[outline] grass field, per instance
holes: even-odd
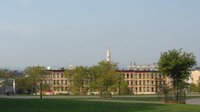
[[[118,102],[110,102],[102,100],[100,101],[89,101],[86,99],[45,99],[41,100],[37,99],[0,99],[0,112],[200,112],[200,106],[198,105],[193,105],[175,104],[147,103],[127,102],[120,101]],[[113,101],[117,100],[115,99],[116,100],[111,100]]]

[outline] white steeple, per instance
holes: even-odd
[[[111,61],[111,54],[109,49],[107,49],[106,54],[106,61],[109,62]]]

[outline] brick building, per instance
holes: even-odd
[[[46,84],[50,86],[50,88],[46,93],[47,95],[51,95],[55,94],[53,95],[62,94],[69,94],[68,88],[70,84],[70,82],[64,75],[64,71],[66,70],[49,70],[50,74],[43,80],[43,84]]]
[[[153,70],[155,71],[149,70],[120,70],[120,71],[124,76],[124,78],[127,82],[128,86],[133,94],[156,94],[159,90],[162,87],[167,84],[167,77],[163,75],[157,71]]]
[[[128,85],[128,86],[133,94],[156,94],[159,90],[159,88],[165,85],[168,81],[167,77],[161,74],[158,70],[143,69],[139,69],[133,70],[135,69],[131,69],[127,70],[117,70],[123,74],[125,81],[127,81]],[[50,93],[47,92],[46,94],[68,94],[70,93],[69,89],[68,89],[71,83],[69,79],[64,76],[64,70],[48,70],[50,71],[50,75],[47,76],[43,82],[45,84],[51,85],[50,86]]]

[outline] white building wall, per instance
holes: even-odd
[[[191,71],[191,74],[188,82],[191,84],[192,83],[196,84],[197,86],[200,81],[200,71],[198,70],[193,70],[195,71]]]

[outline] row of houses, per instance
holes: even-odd
[[[135,69],[137,70],[131,69],[127,69],[129,70],[118,70],[118,72],[122,73],[125,81],[127,82],[128,86],[131,91],[132,94],[156,94],[159,90],[160,87],[167,84],[169,82],[167,77],[158,72],[158,70],[154,69]],[[46,77],[43,81],[43,83],[51,85],[50,86],[50,91],[46,93],[48,94],[68,94],[70,93],[69,88],[71,81],[63,75],[65,70],[61,69],[62,70],[48,70],[50,71],[50,75]]]
[[[155,94],[160,91],[158,90],[163,87],[170,84],[170,79],[164,75],[160,73],[157,69],[149,69],[149,67],[141,69],[130,68],[126,70],[118,70],[118,72],[122,73],[125,81],[127,82],[129,89],[130,89],[132,94]],[[50,75],[42,82],[50,85],[50,91],[46,93],[48,94],[68,94],[70,93],[69,88],[71,81],[63,75],[65,70],[61,69],[59,70],[48,70],[50,71]],[[198,84],[198,83],[200,80],[200,72],[199,70],[195,70],[191,72],[191,76],[189,82],[189,83],[193,83]]]
[[[157,69],[140,69],[130,68],[126,70],[118,70],[118,72],[122,73],[123,76],[125,81],[126,81],[130,90],[132,94],[155,94],[160,91],[160,88],[170,84],[170,79],[164,75],[160,73]],[[66,94],[70,94],[69,88],[71,83],[71,81],[67,78],[64,75],[65,70],[63,69],[59,69],[61,70],[50,70],[49,69],[50,73],[43,81],[44,84],[48,84],[50,87],[51,88],[47,91],[46,92],[47,95]],[[14,94],[15,92],[15,80],[11,79],[7,81],[7,85],[6,86],[2,85],[6,82],[2,79],[0,79],[0,94],[7,93]],[[197,85],[200,81],[200,70],[193,70],[192,72],[191,70],[191,75],[189,81],[187,82],[192,83],[193,83]]]

